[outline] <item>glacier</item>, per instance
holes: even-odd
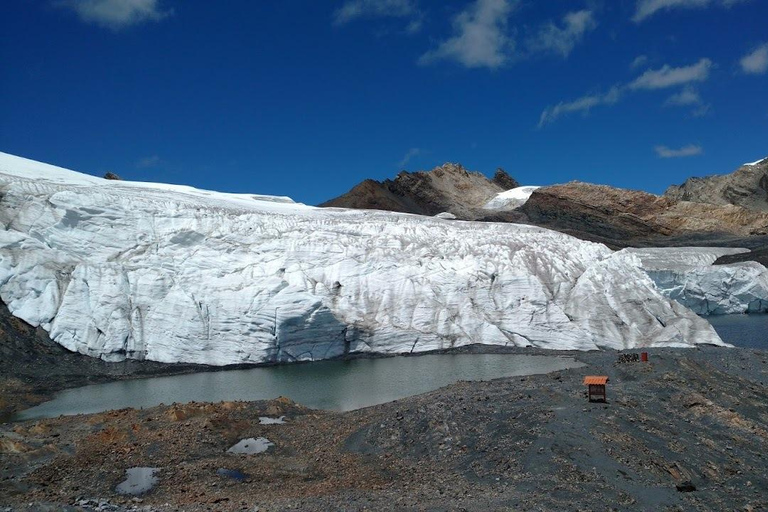
[[[14,315],[46,330],[53,340],[70,350],[109,361],[132,359],[219,365],[325,359],[351,353],[411,353],[479,343],[581,350],[659,346],[690,346],[697,343],[724,345],[710,325],[685,307],[663,296],[642,268],[639,256],[541,228],[516,224],[468,222],[381,211],[310,207],[283,197],[219,193],[185,186],[105,180],[0,152],[0,296]]]
[[[656,285],[662,294],[680,303],[700,315],[713,315],[768,312],[768,270],[758,262],[749,262],[721,265],[712,265],[720,256],[750,252],[746,249],[730,248],[682,247],[680,248],[661,248],[625,249],[624,251],[639,257],[643,268]]]

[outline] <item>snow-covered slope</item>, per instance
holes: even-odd
[[[767,157],[754,162],[751,162],[743,164],[745,166],[754,166],[758,165],[763,162],[767,160],[768,160],[768,157]]]
[[[536,189],[541,188],[538,186],[521,186],[500,193],[484,205],[484,209],[501,210],[507,210],[517,208],[525,204]]]
[[[640,258],[644,269],[664,295],[677,301],[701,315],[768,312],[768,269],[756,262],[748,262],[725,265],[713,265],[714,261],[721,256],[750,252],[746,249],[677,247],[673,248],[625,249],[624,251]]]
[[[638,257],[541,228],[509,224],[459,222],[388,212],[313,208],[282,198],[210,192],[188,187],[104,180],[0,153],[0,294],[14,314],[47,330],[53,339],[71,350],[113,361],[128,358],[213,364],[329,358],[348,352],[415,352],[475,343],[529,345],[557,349],[722,343],[709,324],[678,304],[661,296],[641,268]]]

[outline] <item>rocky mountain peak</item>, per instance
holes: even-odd
[[[345,194],[320,205],[330,207],[381,209],[428,215],[434,215],[445,212],[449,212],[462,219],[475,219],[484,217],[487,213],[483,209],[486,203],[502,192],[518,186],[517,182],[501,169],[497,170],[493,180],[489,180],[486,176],[479,172],[469,170],[459,163],[447,162],[428,171],[407,172],[402,170],[394,179],[381,182],[366,180]]]
[[[504,190],[508,190],[519,187],[520,183],[509,175],[503,168],[499,167],[496,171],[492,180],[491,181],[495,184],[499,186]]]
[[[751,210],[763,212],[768,212],[768,158],[759,161],[743,165],[733,173],[722,175],[715,175],[704,177],[694,177],[687,180],[681,185],[673,185],[666,190],[664,196],[677,200],[722,205],[735,205]]]

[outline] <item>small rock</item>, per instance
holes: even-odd
[[[692,492],[697,490],[695,485],[690,481],[685,481],[676,485],[676,488],[678,492]]]

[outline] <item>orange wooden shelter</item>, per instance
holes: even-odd
[[[584,381],[584,385],[588,386],[588,396],[590,402],[596,402],[598,401],[607,402],[606,385],[609,380],[608,376],[585,376]]]

